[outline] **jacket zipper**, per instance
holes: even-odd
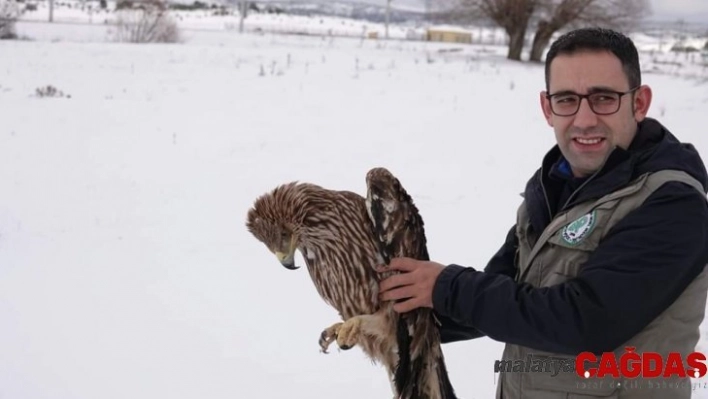
[[[567,207],[578,192],[591,181],[592,181],[595,176],[602,170],[602,167],[604,167],[604,162],[603,165],[595,172],[572,193],[571,194],[565,203],[560,209],[559,212],[562,212]]]
[[[549,218],[549,220],[553,220],[553,216],[551,210],[550,204],[545,187],[545,185],[543,181],[543,176],[545,175],[545,171],[543,166],[542,165],[541,170],[540,181],[546,205]]]

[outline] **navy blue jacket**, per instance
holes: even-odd
[[[657,190],[638,208],[616,224],[582,268],[577,277],[553,287],[539,288],[513,280],[516,273],[515,254],[518,241],[511,227],[504,243],[482,271],[453,264],[445,268],[436,281],[433,292],[434,311],[442,323],[441,332],[443,343],[487,336],[492,339],[545,351],[574,355],[584,351],[601,352],[613,350],[640,331],[673,302],[708,263],[708,204],[705,197],[694,188],[679,182],[669,182]],[[697,179],[708,192],[708,177],[704,163],[692,145],[680,143],[667,129],[654,119],[647,118],[639,124],[636,137],[627,150],[619,148],[611,153],[601,171],[577,191],[583,181],[573,178],[557,146],[545,156],[543,165],[528,182],[524,195],[533,230],[539,235],[557,212],[581,202],[599,198],[622,187],[643,173],[667,169],[682,169]],[[548,195],[548,204],[543,194],[544,186]]]

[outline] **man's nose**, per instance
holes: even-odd
[[[592,110],[589,101],[586,97],[580,100],[579,109],[574,118],[573,125],[579,128],[583,128],[594,127],[597,123],[597,116]]]

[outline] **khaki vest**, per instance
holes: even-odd
[[[679,181],[689,184],[704,194],[702,184],[684,172],[667,170],[641,176],[627,186],[600,199],[579,204],[568,210],[557,215],[536,240],[528,236],[529,219],[524,204],[519,208],[516,233],[519,240],[519,248],[517,254],[517,281],[529,283],[536,287],[547,287],[561,283],[579,274],[582,265],[612,227],[630,212],[641,205],[648,196],[663,184],[670,181]],[[573,372],[550,373],[540,372],[500,372],[496,399],[637,398],[690,398],[693,386],[697,380],[667,380],[660,378],[635,378],[631,379],[597,378],[582,379]],[[615,350],[617,361],[624,352],[626,346],[636,347],[635,353],[652,352],[664,353],[679,352],[685,355],[694,351],[700,335],[699,327],[704,317],[708,287],[708,269],[704,271],[690,284],[678,299],[643,330]],[[503,353],[503,360],[517,360],[557,358],[574,362],[575,356],[550,353],[507,343]]]

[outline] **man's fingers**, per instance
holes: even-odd
[[[412,271],[416,269],[416,263],[417,261],[411,258],[393,258],[388,265],[377,265],[375,268],[376,271],[381,272],[386,272],[394,270],[407,272],[408,271]]]
[[[403,257],[396,258],[392,258],[389,264],[389,269],[397,270],[402,271],[411,271],[415,270],[417,261],[415,259]]]
[[[417,298],[413,298],[397,303],[393,306],[394,311],[398,312],[399,313],[403,313],[408,312],[420,307]]]
[[[401,273],[392,275],[379,283],[380,293],[380,299],[386,301],[391,301],[402,300],[394,305],[394,311],[401,313],[408,312],[417,308],[424,307],[428,307],[432,308],[432,291],[435,280],[444,266],[430,261],[421,261],[410,258],[401,257],[397,258],[393,258],[388,266],[378,267],[375,269],[380,272],[391,271],[400,271]]]
[[[380,299],[383,301],[393,301],[403,299],[411,298],[415,294],[414,287],[410,286],[404,286],[396,288],[387,291],[380,294]]]
[[[379,289],[381,293],[385,292],[394,288],[401,286],[409,285],[412,283],[412,279],[410,275],[406,274],[397,274],[389,277],[381,281],[379,285]]]

